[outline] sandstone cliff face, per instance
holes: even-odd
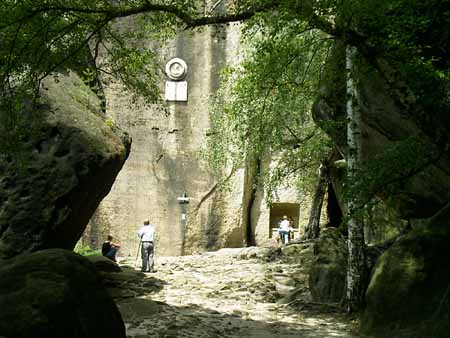
[[[118,130],[114,131],[105,122],[104,118],[100,116],[100,102],[76,74],[57,75],[57,80],[51,78],[43,82],[41,93],[44,102],[41,107],[42,116],[34,122],[39,124],[38,130],[28,141],[27,148],[28,152],[24,154],[24,162],[20,165],[5,158],[0,158],[0,258],[8,258],[18,254],[48,248],[63,248],[72,249],[83,232],[90,218],[103,197],[107,194],[116,176],[128,155],[130,141],[127,135]]]
[[[156,247],[158,254],[175,255],[225,246],[242,246],[245,239],[244,226],[240,220],[240,202],[243,193],[217,191],[216,183],[222,177],[214,177],[199,160],[200,149],[205,146],[209,129],[210,95],[217,91],[220,81],[220,69],[228,62],[233,62],[237,57],[238,30],[236,26],[225,28],[210,27],[198,32],[186,32],[181,34],[164,49],[159,52],[162,67],[173,57],[182,58],[187,64],[188,102],[170,102],[148,106],[139,101],[134,103],[115,82],[105,87],[108,116],[129,133],[133,139],[133,147],[129,158],[108,196],[103,201],[92,219],[84,237],[84,242],[95,247],[99,245],[107,234],[111,233],[122,245],[120,255],[136,255],[138,244],[137,231],[147,217],[157,228]],[[239,172],[229,180],[231,184],[242,187],[243,172]],[[190,200],[188,204],[181,205],[177,199],[185,193]],[[161,78],[160,86],[164,97],[165,78]],[[149,48],[154,48],[152,40],[142,42]],[[121,24],[133,25],[132,21]]]
[[[404,176],[394,193],[380,190],[378,195],[382,198],[391,197],[395,202],[396,210],[401,218],[411,221],[413,230],[401,237],[377,259],[366,295],[367,307],[361,323],[363,330],[379,337],[393,336],[400,337],[448,337],[449,269],[447,260],[442,261],[450,229],[450,154],[448,148],[442,147],[443,142],[449,135],[442,130],[450,127],[448,117],[441,112],[423,112],[415,103],[415,99],[408,88],[408,83],[402,82],[398,75],[385,60],[378,59],[371,65],[364,61],[359,64],[356,73],[358,88],[358,107],[361,111],[362,121],[362,161],[379,161],[381,155],[393,146],[412,138],[417,139],[417,156],[430,156],[430,161],[416,171],[408,172],[409,167],[404,167]],[[315,119],[320,122],[327,121],[335,126],[329,130],[343,157],[346,151],[345,136],[345,74],[343,46],[337,43],[329,63],[329,78],[321,89],[321,95],[314,108]],[[339,189],[342,182],[339,171],[334,170],[333,184]],[[379,163],[380,167],[394,165],[404,154],[400,153],[389,163]],[[426,152],[419,148],[424,143]],[[387,183],[392,177],[385,177]]]
[[[448,118],[444,117],[438,112],[419,112],[414,105],[414,99],[408,91],[408,85],[400,80],[394,71],[385,61],[380,59],[377,63],[377,68],[363,61],[358,66],[357,75],[359,108],[362,116],[362,157],[364,161],[379,161],[380,157],[388,148],[408,139],[412,138],[427,145],[427,153],[421,155],[438,154],[434,159],[425,164],[417,173],[407,174],[409,168],[404,167],[405,177],[400,188],[393,198],[396,202],[396,208],[403,219],[418,219],[430,217],[444,206],[450,199],[450,151],[438,151],[437,146],[439,130],[450,127],[448,123]],[[345,67],[344,48],[338,42],[335,47],[328,66],[328,79],[321,88],[321,94],[315,105],[313,112],[315,119],[320,122],[326,121],[332,123],[335,127],[329,130],[331,136],[344,156],[346,151],[345,136]],[[427,115],[430,123],[424,123],[419,114]]]
[[[448,244],[450,237],[448,231],[443,231],[442,225],[437,222],[434,229],[420,230],[413,231],[396,242],[379,258],[374,270],[366,295],[367,307],[361,322],[363,331],[376,334],[376,337],[385,337],[390,336],[414,338],[423,337],[449,337],[450,327],[450,263],[448,259]]]
[[[119,85],[112,83],[105,87],[108,116],[129,133],[134,140],[130,156],[118,177],[110,193],[103,201],[95,213],[83,238],[85,244],[98,247],[109,232],[123,245],[119,254],[136,256],[139,243],[136,232],[146,217],[157,227],[156,252],[160,255],[178,255],[217,249],[224,247],[240,247],[248,244],[263,244],[270,241],[270,209],[266,206],[264,193],[255,180],[257,173],[252,163],[230,174],[230,169],[217,176],[209,171],[200,158],[200,151],[206,144],[210,126],[211,96],[215,94],[220,84],[220,72],[225,65],[239,63],[239,25],[224,27],[205,27],[201,31],[185,32],[179,35],[166,48],[159,51],[161,69],[173,57],[182,58],[187,64],[188,102],[167,102],[150,106],[135,102],[125,95]],[[280,189],[280,202],[294,203],[299,208],[298,198],[294,190],[284,194]],[[228,189],[220,190],[217,186],[218,181],[228,177]],[[178,200],[185,193],[190,199],[189,204],[180,204]],[[149,48],[154,48],[154,43],[145,40],[143,44]],[[163,93],[166,78],[162,78],[160,84]],[[132,21],[122,24],[133,25]],[[309,214],[304,210],[303,217]]]

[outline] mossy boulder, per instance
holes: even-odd
[[[318,240],[314,243],[313,252],[313,259],[309,276],[309,287],[313,300],[325,303],[338,303],[342,301],[345,293],[346,281],[346,272],[348,252],[346,241],[339,230],[335,228],[327,228],[322,231]]]
[[[37,110],[32,113],[35,118],[30,120],[30,127],[33,131],[24,142],[19,161],[6,157],[0,157],[0,259],[9,258],[21,253],[51,248],[73,249],[100,202],[109,192],[114,181],[129,153],[131,142],[127,134],[107,124],[102,114],[100,101],[90,89],[73,73],[46,79],[42,84],[41,97]]]
[[[378,260],[366,294],[367,307],[361,322],[363,332],[374,334],[378,337],[415,338],[441,338],[450,337],[450,264],[449,253],[450,233],[444,226],[436,229],[417,229],[393,244]]]
[[[92,338],[104,337],[113,338],[125,338],[125,327],[118,309],[109,295],[102,285],[94,265],[85,258],[68,250],[56,249],[50,249],[30,254],[22,255],[4,261],[0,267],[0,335],[9,338]]]

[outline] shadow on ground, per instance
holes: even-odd
[[[312,314],[308,311],[301,311],[296,318],[289,322],[289,318],[284,318],[285,322],[280,321],[284,314],[284,308],[280,310],[276,317],[269,321],[263,321],[247,318],[239,311],[229,314],[220,312],[220,308],[216,310],[207,309],[195,304],[178,307],[142,298],[121,300],[118,305],[126,324],[128,337],[139,338],[149,337],[162,338],[230,338],[234,337],[283,338],[324,338],[333,337],[352,338],[363,337],[349,331],[349,326],[339,321],[330,321],[330,314],[320,314],[316,308]]]
[[[122,265],[120,267],[121,271],[115,272],[100,272],[103,283],[109,293],[116,302],[118,302],[123,299],[134,298],[147,294],[160,291],[167,283],[166,281],[147,275],[142,272],[135,270],[132,266]]]

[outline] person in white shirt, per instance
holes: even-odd
[[[278,231],[282,244],[287,244],[289,243],[290,233],[292,230],[292,228],[289,220],[287,216],[285,214],[282,218],[281,222],[280,220]]]
[[[138,230],[138,235],[141,240],[141,248],[142,266],[141,271],[146,272],[154,272],[154,247],[155,229],[154,225],[150,224],[149,220],[146,219],[143,226]]]

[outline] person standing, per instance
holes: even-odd
[[[290,233],[293,229],[292,228],[289,220],[287,216],[285,214],[282,218],[282,219],[279,224],[279,228],[278,231],[282,244],[287,244],[289,243]]]
[[[146,219],[143,226],[138,230],[138,235],[141,240],[141,249],[142,265],[141,272],[154,272],[154,247],[155,229],[154,225],[150,224],[149,220]]]

